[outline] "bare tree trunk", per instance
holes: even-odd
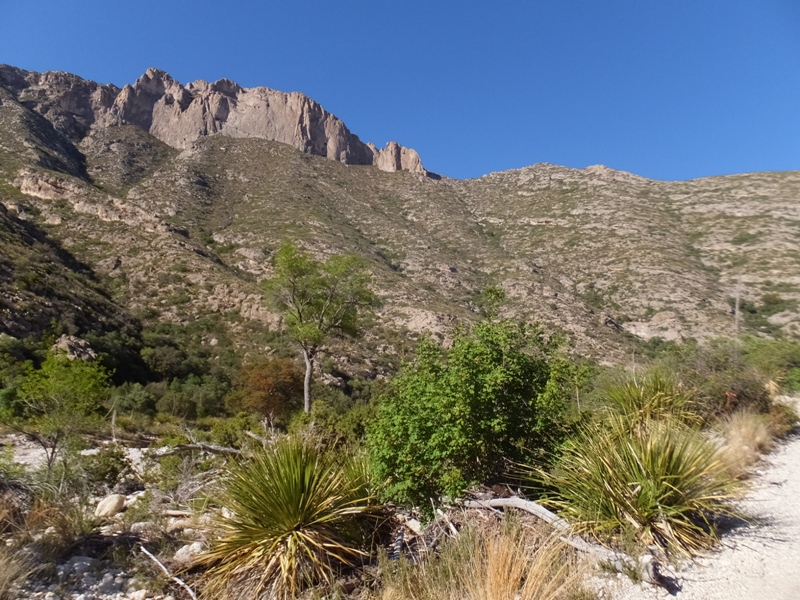
[[[310,413],[311,407],[310,389],[311,377],[313,371],[314,355],[314,350],[303,347],[302,349],[306,367],[304,382],[304,410],[306,414]]]

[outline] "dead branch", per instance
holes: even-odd
[[[197,596],[193,590],[181,579],[171,574],[164,564],[162,563],[151,553],[143,546],[141,546],[142,552],[158,565],[163,572],[170,578],[187,591],[193,600],[198,600]]]
[[[471,508],[489,508],[493,509],[511,507],[523,510],[545,521],[555,528],[563,531],[569,529],[569,524],[564,520],[541,505],[540,504],[517,497],[512,497],[508,498],[500,498],[488,500],[469,500],[462,503],[464,507]]]
[[[157,454],[156,456],[160,458],[198,450],[220,455],[237,456],[241,455],[241,450],[235,448],[223,447],[199,442],[196,443],[184,444],[179,445],[167,452]]]

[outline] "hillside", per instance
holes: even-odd
[[[374,357],[391,354],[407,331],[445,335],[454,322],[475,316],[479,291],[489,284],[502,285],[510,298],[506,311],[566,332],[577,351],[612,360],[621,358],[636,338],[700,339],[733,333],[730,300],[739,284],[745,312],[742,327],[772,335],[800,334],[800,256],[797,248],[800,231],[800,173],[759,173],[677,182],[654,181],[599,166],[579,170],[543,164],[464,181],[433,177],[420,168],[375,168],[381,164],[320,151],[315,134],[331,140],[330,130],[309,131],[306,142],[296,143],[253,125],[253,130],[209,129],[192,139],[175,137],[214,90],[236,97],[243,107],[246,93],[231,82],[183,86],[154,69],[123,91],[65,74],[33,74],[2,65],[0,75],[0,222],[10,233],[3,238],[2,256],[8,273],[21,273],[21,249],[61,273],[50,285],[26,289],[25,310],[20,309],[18,276],[4,276],[0,284],[7,306],[0,329],[17,336],[42,330],[57,299],[70,296],[78,331],[127,311],[147,323],[188,323],[210,316],[228,332],[233,347],[260,352],[266,331],[278,328],[277,318],[266,309],[259,282],[270,275],[270,256],[284,239],[296,240],[319,256],[350,251],[369,258],[383,305],[363,344],[368,370],[377,369]],[[158,121],[113,110],[150,90]],[[21,230],[36,231],[43,244],[24,244]],[[335,118],[320,107],[310,111],[331,124]],[[283,115],[302,130],[304,116]]]

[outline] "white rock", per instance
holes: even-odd
[[[196,542],[182,546],[174,555],[173,560],[178,563],[189,564],[198,555],[204,551],[204,547],[202,542]]]
[[[128,598],[131,600],[145,600],[148,595],[148,591],[143,589],[128,594]]]
[[[125,506],[126,496],[119,494],[111,494],[102,500],[98,505],[95,511],[95,516],[99,518],[108,518],[120,513]]]

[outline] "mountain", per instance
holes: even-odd
[[[63,72],[36,73],[0,64],[0,83],[22,103],[47,118],[58,132],[74,142],[84,138],[93,126],[104,127],[129,124],[139,127],[173,148],[185,149],[202,137],[214,134],[279,141],[293,146],[304,152],[355,165],[375,165],[387,172],[405,170],[422,174],[426,173],[416,152],[391,141],[383,150],[362,142],[337,118],[326,111],[316,102],[301,93],[286,93],[263,87],[246,89],[226,79],[210,83],[198,81],[183,86],[165,72],[151,68],[134,83],[120,89],[112,85],[101,85]]]
[[[341,122],[307,97],[261,88],[245,89],[228,80],[182,85],[153,68],[123,90],[62,73],[34,73],[0,65],[0,201],[15,226],[35,228],[53,246],[85,267],[85,277],[106,292],[109,302],[146,323],[188,323],[213,317],[243,352],[263,352],[264,332],[278,329],[278,318],[266,308],[259,282],[271,275],[270,256],[283,240],[292,239],[319,256],[351,251],[369,259],[384,304],[360,346],[372,374],[396,364],[403,338],[426,331],[444,337],[456,322],[477,317],[480,289],[500,284],[508,294],[507,314],[541,321],[549,328],[564,331],[575,350],[608,360],[622,360],[636,340],[706,338],[734,334],[731,300],[739,292],[744,317],[741,328],[762,334],[796,336],[800,330],[800,172],[757,173],[675,182],[655,181],[600,166],[577,169],[541,164],[464,181],[427,175],[414,151],[391,144],[381,151],[361,142]],[[49,290],[27,300],[29,306],[49,302]],[[16,333],[7,315],[0,330]],[[0,280],[7,298],[13,284]]]

